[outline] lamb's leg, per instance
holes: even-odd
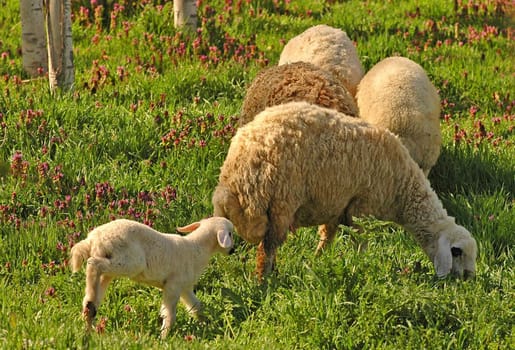
[[[100,285],[98,291],[98,300],[99,304],[103,301],[106,291],[110,283],[113,279],[113,276],[101,275],[100,280]]]
[[[176,318],[176,309],[178,301],[179,301],[180,293],[173,288],[172,282],[168,281],[163,290],[163,300],[161,308],[161,316],[163,320],[161,330],[161,338],[165,338],[168,334],[169,331],[175,322]]]
[[[128,253],[128,255],[117,254],[113,257],[91,257],[87,260],[86,275],[86,292],[83,301],[83,314],[86,321],[88,330],[91,328],[99,306],[105,294],[107,288],[114,276],[129,276],[133,273],[137,273],[144,268],[144,259]]]
[[[188,290],[188,291],[182,293],[181,296],[181,300],[185,305],[189,313],[191,314],[200,321],[203,322],[207,319],[203,313],[203,307],[201,302],[197,298],[192,290]]]
[[[99,306],[101,301],[100,282],[102,274],[102,267],[107,259],[91,257],[87,260],[86,275],[86,279],[85,296],[83,300],[83,315],[86,321],[87,328],[88,332],[91,328]]]

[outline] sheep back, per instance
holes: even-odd
[[[440,100],[436,89],[433,85],[422,67],[408,58],[400,57],[390,57],[379,62],[364,76],[359,85],[356,97],[360,116],[364,120],[372,124],[388,129],[398,136],[409,151],[412,157],[419,165],[427,175],[436,162],[440,153],[441,143],[441,133],[439,121],[440,111]]]
[[[316,25],[289,40],[283,49],[279,61],[279,65],[301,61],[309,62],[328,71],[347,88],[350,93],[355,97],[357,86],[364,74],[364,70],[362,66],[356,49],[353,43],[349,38],[345,31],[325,25]]]
[[[336,110],[351,116],[357,116],[358,112],[357,106],[353,97],[344,86],[337,81],[326,71],[310,63],[304,62],[295,62],[295,63],[267,68],[258,73],[248,88],[245,96],[239,121],[240,126],[246,124],[267,107],[294,101],[304,101]]]

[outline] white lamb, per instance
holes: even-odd
[[[85,260],[87,259],[85,296],[83,300],[83,313],[89,330],[109,284],[115,277],[127,277],[133,280],[157,287],[163,290],[163,301],[161,309],[163,320],[160,337],[165,337],[176,320],[176,306],[179,299],[187,306],[189,312],[195,316],[202,317],[202,304],[194,295],[193,288],[207,265],[212,255],[217,252],[228,254],[233,250],[233,224],[225,218],[213,217],[196,222],[184,227],[176,228],[180,232],[192,232],[185,236],[174,234],[163,234],[143,224],[131,220],[119,219],[100,226],[89,233],[87,238],[77,243],[71,250],[71,267],[73,272],[78,271]]]
[[[389,57],[379,62],[364,76],[359,85],[356,97],[360,115],[362,119],[374,125],[386,128],[398,136],[409,151],[412,157],[419,165],[427,176],[439,157],[441,146],[440,113],[440,99],[437,91],[420,65],[405,57]]]
[[[239,130],[233,138],[212,199],[215,215],[226,217],[234,223],[237,233],[250,243],[259,244],[257,254],[257,270],[259,278],[273,270],[277,248],[286,240],[288,229],[325,224],[325,230],[321,230],[318,250],[323,249],[334,237],[339,224],[352,225],[352,217],[372,215],[379,219],[393,221],[410,231],[434,264],[437,275],[442,277],[452,272],[461,277],[470,277],[475,274],[476,242],[469,232],[448,215],[424,174],[397,137],[386,129],[372,126],[367,123],[329,109],[303,102],[293,102],[266,109]]]
[[[350,93],[355,96],[357,87],[364,74],[364,70],[360,61],[356,48],[345,32],[339,29],[331,27],[327,25],[316,25],[289,40],[283,49],[279,61],[279,65],[302,61],[311,63],[333,74],[336,79],[341,82]]]

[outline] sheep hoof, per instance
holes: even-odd
[[[84,308],[82,314],[87,324],[87,330],[91,329],[93,321],[96,315],[97,311],[96,306],[92,303],[94,302],[89,301]]]

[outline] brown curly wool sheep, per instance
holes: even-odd
[[[352,95],[355,96],[357,86],[364,74],[364,70],[361,64],[356,48],[345,31],[326,25],[316,25],[306,30],[302,33],[290,39],[283,49],[279,61],[279,65],[302,61],[311,63],[333,74],[336,79],[341,82]]]
[[[412,157],[419,165],[427,176],[439,157],[441,147],[440,112],[440,99],[437,91],[420,65],[405,57],[389,57],[379,62],[364,76],[359,85],[356,97],[360,115],[362,119],[374,125],[386,128],[398,136],[409,151]]]
[[[396,222],[411,232],[433,262],[437,275],[444,276],[452,272],[464,278],[475,274],[476,242],[466,229],[456,224],[453,218],[448,216],[424,174],[397,137],[386,129],[374,127],[356,118],[348,117],[333,110],[302,102],[292,102],[268,108],[239,130],[233,138],[213,196],[214,215],[223,216],[232,221],[239,235],[250,243],[258,244],[257,271],[260,278],[273,269],[277,249],[285,241],[290,228],[325,224],[328,229],[320,239],[319,250],[333,239],[339,224],[351,225],[353,216],[373,215],[377,218]]]
[[[294,101],[304,101],[336,110],[351,116],[357,116],[358,112],[357,106],[353,97],[347,90],[326,71],[310,63],[301,62],[271,67],[258,73],[248,88],[242,107],[239,123],[240,127],[251,121],[256,115],[267,107]]]

